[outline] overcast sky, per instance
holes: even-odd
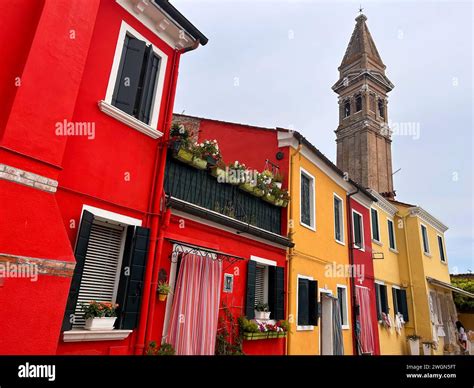
[[[317,147],[335,162],[336,147],[334,131],[338,125],[337,96],[330,88],[338,78],[337,68],[340,64],[355,24],[359,2],[343,1],[277,1],[173,0],[173,4],[209,38],[209,44],[182,56],[175,108],[175,112],[267,127],[292,127],[302,133]],[[473,6],[471,2],[364,1],[362,5],[370,31],[387,69],[387,75],[396,87],[389,95],[388,115],[392,126],[411,125],[414,134],[394,136],[392,145],[393,161],[394,180],[398,200],[419,205],[450,227],[445,238],[451,272],[474,271],[473,252],[473,119],[472,115],[473,61]]]

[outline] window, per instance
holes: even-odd
[[[429,254],[430,253],[429,246],[429,242],[428,238],[427,229],[425,225],[421,225],[421,229],[423,244],[423,249],[425,254]]]
[[[311,175],[306,172],[302,170],[300,178],[301,180],[301,187],[300,210],[300,220],[303,226],[309,227],[311,229],[315,230],[315,206],[314,179]]]
[[[372,208],[371,209],[371,223],[372,235],[372,239],[378,242],[380,242],[379,224],[378,215],[378,211]]]
[[[438,235],[437,237],[439,250],[440,256],[440,258],[442,262],[446,262],[445,253],[444,249],[443,238],[442,237]]]
[[[360,94],[355,97],[356,112],[358,112],[362,110],[362,96]]]
[[[353,220],[353,235],[354,247],[359,249],[363,249],[364,247],[363,230],[363,224],[362,215],[359,213],[353,210],[352,216]]]
[[[350,102],[351,101],[347,100],[344,103],[344,118],[349,117],[351,113]]]
[[[248,263],[247,272],[247,288],[245,314],[248,319],[253,319],[255,316],[254,308],[258,302],[268,303],[271,314],[270,318],[276,320],[284,319],[284,268],[276,266],[276,262],[269,260],[259,258],[252,256]]]
[[[375,283],[376,296],[376,300],[377,314],[378,320],[382,320],[382,313],[388,314],[389,310],[387,296],[387,287],[384,285],[380,283]]]
[[[112,100],[112,105],[147,124],[150,124],[152,102],[154,98],[160,64],[160,59],[153,51],[153,47],[145,42],[132,36],[127,34],[125,38]]]
[[[317,326],[318,315],[317,310],[318,288],[318,282],[313,280],[310,278],[298,276],[297,312],[297,325],[299,330],[312,329],[312,326]]]
[[[67,303],[63,326],[63,331],[83,327],[85,322],[82,305],[92,300],[115,303],[119,305],[115,328],[132,329],[137,325],[146,258],[148,247],[149,229],[118,222],[100,217],[84,209],[81,221],[75,251],[76,263]],[[120,216],[125,219],[129,219],[129,217]]]
[[[334,217],[335,237],[336,241],[343,243],[344,241],[344,226],[343,222],[344,218],[343,207],[343,203],[341,198],[335,195],[334,196]]]
[[[339,305],[340,310],[341,322],[343,328],[349,328],[348,313],[347,287],[338,285],[337,288],[337,294]]]
[[[393,286],[392,288],[392,292],[394,311],[394,316],[398,313],[402,314],[405,322],[408,322],[409,319],[408,314],[407,299],[406,294],[406,290]]]
[[[396,250],[396,246],[394,228],[394,224],[392,220],[387,220],[388,226],[389,245],[390,249]]]
[[[385,118],[385,112],[384,101],[381,99],[378,100],[378,105],[379,115],[380,117]]]

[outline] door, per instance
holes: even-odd
[[[334,334],[333,331],[333,306],[331,294],[327,292],[320,291],[321,299],[321,323],[320,334],[321,350],[320,355],[333,355]]]

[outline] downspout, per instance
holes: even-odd
[[[173,57],[170,77],[171,81],[167,96],[167,105],[165,115],[166,119],[164,127],[163,135],[160,142],[158,143],[153,177],[153,181],[148,208],[148,217],[147,224],[150,228],[150,239],[143,290],[143,297],[140,310],[137,338],[135,346],[135,355],[143,355],[145,346],[145,337],[148,325],[149,312],[154,293],[152,286],[154,271],[155,256],[159,230],[158,223],[159,217],[163,220],[163,209],[161,209],[163,194],[163,188],[166,160],[166,147],[169,135],[174,101],[175,90],[177,81],[179,60],[182,51],[176,50]],[[157,206],[157,211],[153,212]],[[158,250],[158,254],[162,253]]]
[[[413,309],[413,318],[414,330],[414,334],[417,334],[417,328],[416,309],[414,301],[414,288],[412,278],[412,274],[409,250],[408,246],[407,225],[406,219],[409,215],[408,214],[402,217],[404,230],[404,234],[406,247],[406,251],[408,267],[409,283]]]
[[[357,315],[355,307],[356,305],[356,294],[354,278],[351,275],[350,279],[351,295],[351,306],[353,326],[353,351],[354,355],[358,355],[358,349],[357,324],[356,326],[357,319]],[[353,269],[354,259],[353,251],[352,214],[351,197],[356,194],[360,191],[357,186],[357,190],[346,195],[347,201],[348,223],[348,239],[349,259],[351,267]]]
[[[168,93],[168,101],[167,110],[165,116],[167,119],[165,123],[165,134],[163,144],[163,148],[161,156],[161,170],[158,179],[158,193],[156,197],[162,199],[160,208],[163,215],[161,226],[157,241],[158,245],[156,251],[156,259],[152,268],[152,277],[149,289],[149,302],[146,311],[145,340],[145,344],[149,343],[151,339],[156,305],[156,295],[163,247],[165,231],[169,225],[171,217],[171,209],[165,209],[164,181],[165,175],[165,168],[167,155],[166,146],[171,128],[172,123],[173,111],[178,74],[179,62],[182,54],[198,48],[200,42],[198,38],[191,46],[180,50],[176,50],[173,59],[170,89]]]
[[[286,311],[288,315],[290,311],[290,300],[292,300],[291,296],[290,287],[292,285],[291,278],[292,280],[291,272],[292,274],[291,268],[292,260],[291,260],[294,255],[294,247],[290,247],[287,258],[287,266],[288,270],[287,277],[287,286]],[[293,176],[295,175],[293,172],[293,167],[294,165],[293,158],[301,152],[302,146],[300,141],[297,148],[292,154],[290,150],[290,175],[289,190],[293,190]],[[289,205],[288,217],[288,221],[293,220],[293,204]],[[290,337],[289,333],[286,338],[285,345],[285,354],[288,355],[289,344],[291,335]],[[289,232],[290,241],[293,239],[294,229],[294,224]]]

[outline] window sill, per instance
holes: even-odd
[[[311,226],[300,221],[300,225],[314,232],[316,231],[316,230],[315,226]]]
[[[297,326],[297,331],[310,331],[314,330],[314,326],[310,325],[305,325],[307,326]]]
[[[335,238],[335,242],[341,245],[345,246],[345,242],[344,241],[340,241],[336,239]]]
[[[432,258],[432,255],[431,254],[427,252],[423,252],[424,255],[430,258]]]
[[[155,139],[162,137],[163,133],[152,127],[146,124],[132,116],[122,111],[114,106],[103,100],[98,102],[100,110],[106,114],[131,127],[148,136]]]
[[[383,243],[375,239],[372,239],[372,242],[380,246],[383,246]]]
[[[396,254],[399,254],[399,251],[395,249],[391,248],[389,248],[390,251]]]
[[[96,331],[80,329],[74,329],[63,332],[63,342],[77,342],[98,341],[121,340],[126,339],[133,330],[96,330]]]
[[[349,330],[350,328],[350,326],[348,325],[341,325],[341,329],[344,330]]]

